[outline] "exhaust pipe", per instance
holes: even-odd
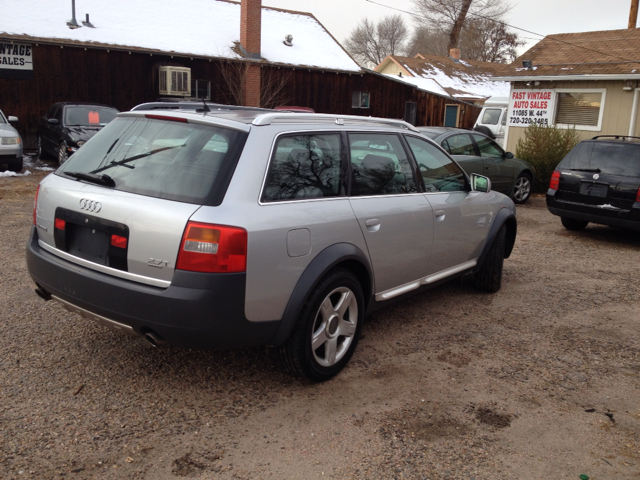
[[[51,299],[51,294],[38,285],[38,288],[35,289],[36,294],[41,298],[46,301],[52,300]]]
[[[142,336],[146,339],[145,340],[154,347],[162,346],[166,344],[166,341],[165,341],[158,335],[154,332],[153,331],[149,331]]]

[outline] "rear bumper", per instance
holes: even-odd
[[[551,194],[547,193],[546,200],[548,210],[553,214],[562,217],[605,225],[635,230],[640,230],[640,202],[635,202],[630,210],[604,208],[592,205],[558,200]]]
[[[153,332],[169,344],[190,348],[207,349],[225,349],[259,345],[270,345],[281,321],[255,322],[248,321],[244,314],[245,287],[246,281],[245,274],[210,274],[176,271],[171,286],[167,288],[158,288],[121,279],[74,264],[58,257],[40,248],[36,229],[32,227],[27,247],[26,256],[28,270],[33,280],[41,289],[87,314],[81,315],[108,326],[110,321],[124,326],[121,330],[140,335]]]

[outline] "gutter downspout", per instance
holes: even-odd
[[[628,136],[634,136],[635,129],[636,125],[637,112],[638,108],[638,99],[640,95],[640,88],[635,88],[632,109],[630,123]]]

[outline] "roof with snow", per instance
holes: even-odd
[[[76,19],[81,28],[70,29],[67,24],[72,18],[71,1],[49,0],[2,0],[2,13],[0,17],[0,38],[23,41],[117,48],[140,51],[210,58],[243,59],[236,46],[240,39],[240,3],[221,0],[76,0]],[[262,37],[261,56],[267,63],[361,73],[361,69],[337,41],[312,14],[272,8],[262,7]],[[286,46],[283,42],[286,35],[293,35],[293,47]],[[87,13],[94,28],[81,25]]]
[[[376,67],[375,71],[383,73],[427,91],[463,100],[482,100],[492,96],[508,96],[510,87],[509,82],[495,82],[493,77],[504,72],[505,65],[486,62],[463,60],[456,61],[449,57],[419,54],[414,57],[389,56]]]
[[[638,78],[640,71],[640,29],[632,29],[571,33],[548,35],[510,64],[503,76],[515,80],[540,77],[579,77],[610,76],[622,79],[627,78]],[[522,62],[527,60],[532,62],[532,68],[525,68]]]

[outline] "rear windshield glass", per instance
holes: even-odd
[[[85,106],[67,106],[65,111],[64,126],[103,126],[113,120],[119,112],[113,108],[87,105]]]
[[[189,203],[216,205],[221,202],[247,134],[226,128],[139,117],[117,117],[74,154],[56,173],[60,175],[82,173],[97,175],[107,175],[114,181],[116,190]]]
[[[581,143],[570,152],[561,163],[560,167],[567,169],[580,170],[585,170],[589,171],[599,169],[601,173],[615,175],[636,176],[640,176],[640,144],[634,143],[620,143],[593,141],[589,141]]]

